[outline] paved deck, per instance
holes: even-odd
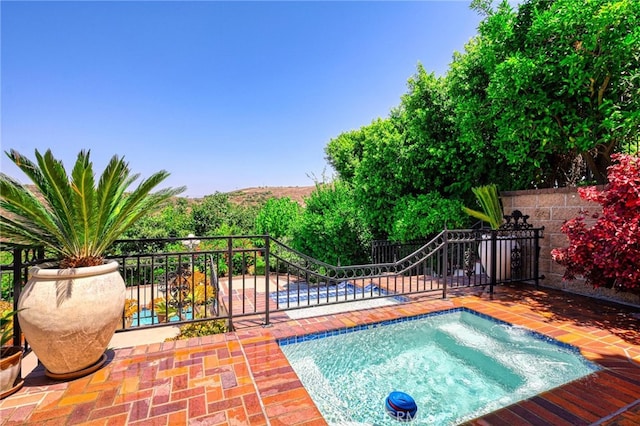
[[[448,301],[433,297],[421,297],[410,303],[320,317],[292,320],[282,313],[272,317],[273,327],[256,326],[256,321],[236,322],[237,332],[187,340],[148,344],[108,351],[109,361],[105,367],[86,377],[66,382],[55,382],[45,378],[41,366],[29,373],[21,390],[0,402],[0,424],[77,425],[320,425],[326,424],[276,343],[277,338],[356,325],[462,306],[526,327],[579,347],[585,357],[601,365],[604,369],[589,376],[469,422],[470,425],[640,425],[640,322],[637,309],[590,300],[580,296],[549,290],[540,290],[524,287],[498,287],[493,299],[478,289],[452,292]]]

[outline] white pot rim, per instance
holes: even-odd
[[[36,277],[50,278],[73,277],[79,278],[81,277],[104,274],[116,271],[119,269],[119,265],[116,260],[106,259],[102,265],[74,268],[60,269],[58,262],[48,262],[33,267],[28,270],[31,277],[38,276]]]
[[[507,234],[509,235],[498,235],[496,236],[496,240],[515,240],[517,237],[512,234]],[[482,234],[481,237],[484,240],[491,240],[492,238],[492,234],[490,233],[488,234]]]

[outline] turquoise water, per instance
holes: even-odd
[[[282,350],[326,420],[331,424],[400,425],[384,412],[384,400],[391,391],[400,391],[410,394],[418,405],[417,417],[411,424],[434,425],[453,425],[527,398],[594,372],[598,368],[586,360],[573,348],[523,329],[488,319],[464,310],[347,333],[327,336],[314,336],[300,343],[280,342]]]
[[[270,293],[270,297],[279,304],[278,306],[286,305],[311,304],[316,304],[323,301],[344,300],[352,300],[361,299],[366,297],[385,296],[393,296],[397,301],[402,302],[410,301],[407,297],[399,295],[370,283],[362,287],[357,286],[349,282],[345,281],[332,285],[310,285],[304,282],[297,283],[293,283],[289,289],[274,292]]]
[[[152,315],[152,311],[146,308],[142,308],[140,311],[140,318],[137,313],[134,313],[132,323],[132,327],[150,325],[160,323],[156,315]],[[188,307],[183,315],[183,319],[191,319],[191,311]],[[177,315],[169,318],[169,322],[179,321],[181,318]]]

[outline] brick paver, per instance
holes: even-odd
[[[322,425],[326,423],[276,343],[277,338],[356,325],[462,306],[529,328],[579,347],[584,356],[604,367],[602,371],[469,422],[468,425],[639,425],[640,418],[640,326],[635,309],[557,291],[537,289],[523,285],[497,288],[493,299],[479,289],[453,291],[448,300],[425,296],[417,297],[410,303],[323,317],[291,320],[284,314],[272,315],[272,327],[260,327],[255,319],[235,322],[237,332],[175,342],[168,342],[107,351],[108,361],[103,368],[89,376],[66,382],[54,382],[46,377],[41,366],[28,375],[22,390],[0,401],[1,425],[33,424],[73,425]]]

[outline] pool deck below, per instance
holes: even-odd
[[[326,425],[324,420],[276,343],[277,338],[348,327],[458,307],[465,307],[528,328],[578,347],[585,357],[603,367],[601,371],[469,422],[468,425],[639,425],[640,419],[640,310],[558,291],[520,285],[497,287],[493,299],[479,288],[453,291],[447,300],[432,296],[414,297],[410,303],[304,319],[292,320],[283,313],[272,315],[270,327],[260,327],[255,319],[235,323],[236,332],[187,340],[146,344],[107,351],[109,361],[103,368],[88,376],[71,381],[57,382],[47,379],[41,365],[28,374],[23,387],[16,393],[0,401],[0,424],[83,425]]]

